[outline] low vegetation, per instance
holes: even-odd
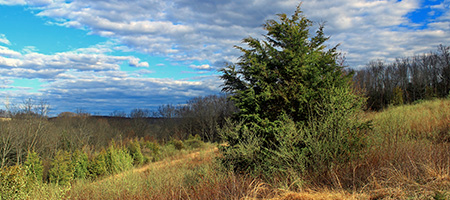
[[[248,174],[234,172],[218,162],[224,158],[215,144],[205,143],[193,136],[185,141],[169,142],[164,145],[142,140],[134,140],[126,145],[120,146],[117,142],[104,151],[88,156],[81,152],[72,153],[71,175],[61,167],[50,173],[61,174],[55,181],[36,181],[41,173],[40,162],[33,152],[29,154],[26,165],[6,167],[1,170],[1,199],[215,199],[253,199],[258,198],[277,199],[450,199],[450,142],[446,139],[450,134],[450,99],[436,99],[415,104],[392,107],[382,112],[364,112],[358,120],[362,122],[371,121],[372,127],[365,134],[366,146],[363,147],[360,158],[332,164],[332,168],[320,176],[304,173],[285,179],[285,174],[274,175],[269,179]],[[134,162],[128,149],[128,144],[138,143],[147,163],[131,166]],[[113,158],[129,164],[111,167]],[[184,147],[179,150],[174,146],[180,142]],[[102,170],[88,167],[96,165],[103,166]],[[71,165],[63,159],[57,162],[66,165]],[[127,152],[124,156],[120,151]]]

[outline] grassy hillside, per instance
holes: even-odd
[[[28,199],[262,199],[419,199],[450,199],[450,100],[433,100],[420,102],[416,104],[392,107],[381,112],[365,112],[359,119],[363,121],[371,121],[372,126],[370,131],[366,132],[365,139],[367,141],[363,157],[344,164],[334,166],[331,172],[332,176],[328,182],[307,183],[301,180],[282,180],[274,178],[272,182],[265,182],[260,179],[244,174],[237,174],[225,169],[214,159],[221,156],[216,145],[208,144],[194,150],[176,150],[173,145],[168,148],[162,147],[162,152],[164,159],[114,175],[92,180],[88,179],[75,179],[70,184],[65,186],[44,183],[36,185],[28,194]],[[143,147],[144,155],[147,150]]]

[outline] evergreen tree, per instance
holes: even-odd
[[[33,152],[28,152],[25,163],[24,164],[27,174],[27,175],[31,180],[32,182],[37,183],[41,183],[43,179],[43,166],[42,161],[39,156],[36,152],[32,151]]]
[[[344,73],[343,67],[338,61],[337,46],[327,49],[325,42],[329,39],[325,35],[321,24],[313,37],[308,29],[314,24],[303,15],[298,6],[296,11],[290,18],[283,14],[279,14],[279,21],[269,19],[263,27],[267,32],[263,41],[250,37],[243,40],[250,48],[237,47],[243,53],[238,63],[229,65],[223,69],[221,78],[224,80],[223,91],[231,93],[231,99],[239,110],[234,119],[234,127],[222,129],[222,137],[230,145],[221,149],[224,154],[223,162],[236,170],[254,170],[268,172],[275,168],[276,163],[268,164],[275,157],[283,157],[282,153],[297,161],[304,159],[295,170],[299,171],[313,165],[313,160],[326,161],[325,165],[336,160],[344,160],[349,157],[348,152],[354,151],[359,144],[359,138],[349,131],[358,129],[359,125],[350,121],[349,117],[359,110],[364,100],[354,93],[351,88],[351,74]],[[328,157],[319,159],[312,158],[311,155],[323,155]],[[288,141],[284,138],[295,138]]]
[[[85,152],[79,151],[80,150],[75,150],[75,151],[72,155],[72,165],[74,168],[74,178],[78,178],[83,179],[87,177],[88,173],[88,167],[89,161],[88,157]]]
[[[391,104],[395,106],[402,105],[404,104],[403,93],[402,89],[398,86],[396,86],[393,90],[393,98],[391,102]]]
[[[74,177],[74,166],[73,168],[71,157],[72,157],[70,152],[59,150],[51,164],[51,168],[49,171],[49,178],[50,182],[55,183],[59,185],[67,185]]]
[[[295,121],[303,121],[307,119],[310,113],[309,108],[312,103],[321,102],[320,95],[333,87],[348,87],[351,76],[343,74],[342,67],[336,61],[338,54],[335,47],[327,50],[324,44],[328,39],[324,34],[322,24],[318,29],[315,36],[310,38],[309,28],[313,23],[306,18],[298,7],[291,19],[284,14],[279,14],[280,22],[271,19],[263,26],[268,32],[263,41],[250,37],[243,40],[251,49],[245,49],[237,46],[244,54],[236,65],[230,65],[222,70],[223,74],[221,77],[225,82],[223,90],[232,94],[231,98],[237,105],[239,109],[239,117],[246,120],[253,121],[266,118],[272,121],[278,118],[281,113],[285,113]]]

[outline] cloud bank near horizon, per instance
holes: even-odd
[[[4,90],[0,90],[0,95],[18,99],[33,96],[50,99],[57,112],[66,111],[69,106],[81,107],[94,112],[112,112],[111,108],[122,110],[128,110],[134,107],[153,107],[165,103],[178,103],[199,95],[217,94],[220,90],[220,82],[215,71],[226,62],[236,62],[241,53],[232,47],[240,44],[242,39],[249,36],[259,38],[265,33],[261,26],[267,19],[275,19],[278,13],[292,14],[299,2],[291,0],[280,1],[260,0],[245,1],[241,0],[234,1],[176,0],[167,1],[155,0],[144,1],[140,0],[121,1],[117,0],[102,0],[98,1],[80,0],[67,1],[53,0],[0,0],[0,5],[19,5],[32,12],[38,17],[45,18],[48,25],[84,30],[87,35],[97,35],[107,39],[107,42],[69,51],[53,53],[40,52],[32,47],[19,50],[13,48],[15,41],[10,41],[8,35],[0,32],[0,75]],[[339,49],[346,55],[346,64],[355,68],[362,67],[371,60],[379,59],[392,62],[395,58],[425,53],[434,50],[438,44],[450,45],[450,1],[390,0],[373,1],[347,0],[326,1],[322,0],[311,0],[302,3],[301,8],[305,15],[317,24],[325,22],[325,33],[331,37],[328,43],[331,47],[340,43]],[[149,61],[137,56],[114,55],[118,52],[136,52],[153,57],[162,57],[180,68],[180,73],[191,74],[189,78],[179,79],[158,74],[163,66],[149,65]],[[38,80],[39,87],[23,87],[18,85],[19,79]],[[132,72],[123,70],[123,65],[141,69]],[[151,79],[148,74],[155,75]],[[194,70],[187,73],[186,69]]]

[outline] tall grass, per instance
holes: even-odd
[[[288,191],[279,193],[274,199],[450,199],[450,100],[437,100],[424,101],[417,104],[392,107],[381,112],[367,112],[359,119],[363,121],[371,121],[372,127],[366,134],[367,144],[364,149],[363,156],[359,159],[352,159],[345,163],[337,163],[325,173],[321,179],[305,176],[301,178],[309,180],[301,188],[285,187]],[[271,184],[279,188],[283,181],[274,177]],[[284,184],[289,186],[293,184],[291,180],[285,180]],[[324,177],[329,181],[322,181]]]
[[[418,139],[416,140],[426,139],[436,143],[446,142],[450,142],[450,100],[437,99],[435,100],[422,102],[414,105],[406,105],[390,108],[383,112],[377,113],[367,117],[367,119],[373,120],[374,132],[372,136],[380,141],[384,141],[383,145],[388,145],[397,142],[400,140],[405,140]]]
[[[329,180],[325,182],[307,180],[299,187],[295,183],[298,179],[282,179],[274,175],[270,182],[264,182],[256,177],[231,172],[218,163],[217,157],[221,157],[213,144],[196,145],[198,141],[185,142],[179,151],[172,141],[163,146],[158,146],[152,143],[141,144],[144,153],[160,160],[143,167],[112,176],[104,177],[100,180],[78,179],[65,186],[50,184],[37,184],[27,196],[30,199],[223,199],[410,199],[450,199],[450,100],[433,100],[411,105],[392,107],[382,112],[369,112],[359,119],[363,121],[372,121],[372,129],[366,133],[367,144],[364,148],[363,156],[359,159],[352,159],[345,163],[336,163],[324,174]],[[301,176],[294,178],[308,179],[313,177]],[[200,150],[190,146],[201,147]]]
[[[151,164],[143,173],[128,172],[118,177],[108,179],[95,184],[87,184],[85,181],[75,182],[66,198],[75,199],[240,199],[251,194],[254,187],[258,182],[248,177],[236,175],[221,168],[215,161],[217,151],[211,151],[211,146],[199,153],[194,157],[189,157],[189,154]]]
[[[366,156],[362,159],[339,167],[336,171],[336,179],[342,184],[338,186],[347,189],[351,189],[356,192],[362,192],[370,194],[374,198],[384,198],[403,199],[407,198],[426,199],[446,195],[446,199],[450,197],[450,174],[450,100],[432,100],[413,105],[406,105],[390,108],[382,112],[367,114],[363,120],[373,120],[373,130],[368,134],[369,145],[366,150]]]

